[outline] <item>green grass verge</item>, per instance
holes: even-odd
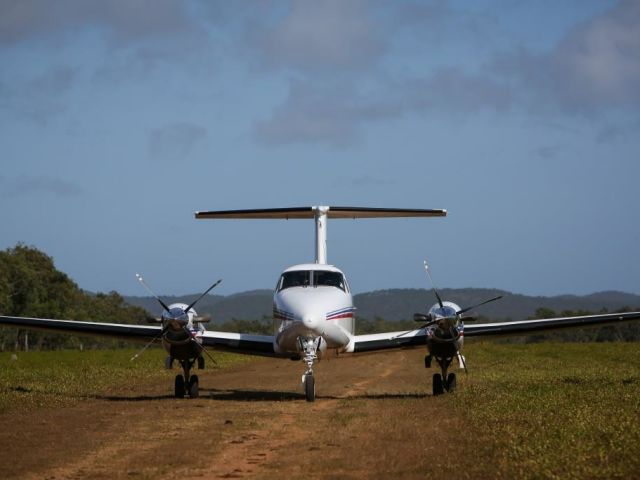
[[[165,351],[158,348],[153,348],[148,350],[134,361],[129,360],[140,349],[96,350],[79,351],[75,350],[36,352],[16,352],[17,359],[12,358],[13,354],[9,352],[0,353],[0,413],[18,410],[30,410],[36,408],[68,405],[88,396],[98,395],[115,386],[137,384],[164,378],[170,383],[177,370],[167,371],[164,367]],[[224,367],[248,361],[250,357],[218,352],[214,352],[217,365],[212,365],[212,361],[207,361],[207,369]]]
[[[497,477],[512,478],[638,478],[640,472],[640,343],[630,343],[502,345],[470,342],[464,351],[471,371],[467,378],[459,373],[459,391],[447,398],[464,418],[472,431],[460,433],[468,438],[471,432],[479,444],[468,447],[495,463]]]

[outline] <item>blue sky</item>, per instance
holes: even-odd
[[[329,205],[449,209],[445,219],[333,220],[328,225],[328,260],[346,271],[355,292],[386,288],[427,286],[421,260],[429,259],[436,282],[442,287],[496,287],[520,293],[541,295],[618,290],[640,293],[640,220],[636,190],[640,171],[640,2],[628,1],[459,1],[249,1],[97,0],[0,0],[0,249],[23,242],[45,250],[84,289],[144,295],[133,274],[139,270],[158,292],[178,294],[202,290],[221,276],[220,294],[272,287],[283,267],[313,259],[313,224],[307,221],[195,221],[194,210]]]

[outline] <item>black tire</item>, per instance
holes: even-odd
[[[444,385],[443,383],[441,374],[434,374],[433,377],[433,395],[435,396],[440,395],[444,393]]]
[[[313,375],[305,375],[304,388],[305,386],[305,397],[308,402],[315,402],[315,380]]]
[[[199,380],[197,375],[193,375],[190,377],[189,384],[189,394],[190,398],[198,398],[199,394]]]
[[[205,360],[201,355],[197,360],[197,368],[201,370],[205,368]]]
[[[185,383],[183,375],[180,374],[175,376],[175,397],[178,398],[184,398],[185,394]]]
[[[450,392],[451,392],[455,391],[457,384],[456,374],[454,373],[449,373],[446,383],[446,389]]]

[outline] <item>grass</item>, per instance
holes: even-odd
[[[579,479],[586,478],[638,478],[640,470],[640,343],[502,345],[471,342],[464,348],[470,374],[458,373],[458,389],[453,395],[430,396],[431,376],[436,370],[421,367],[423,351],[402,352],[325,362],[318,367],[319,393],[318,402],[262,400],[222,401],[222,396],[181,403],[186,418],[196,419],[184,435],[176,427],[173,414],[164,417],[165,405],[141,405],[152,412],[156,423],[163,421],[158,442],[169,451],[193,436],[193,425],[201,425],[204,451],[225,451],[237,444],[229,442],[257,433],[261,439],[254,444],[265,452],[277,449],[260,474],[263,478],[280,478],[284,470],[296,478],[306,473],[299,469],[311,464],[320,477],[364,478],[368,477],[411,478],[434,476],[457,478]],[[158,349],[147,352],[136,362],[128,361],[135,351],[107,351],[20,353],[13,362],[10,353],[0,354],[0,411],[67,405],[112,388],[135,390],[131,383],[164,378],[170,388],[175,372],[162,369],[164,353]],[[266,391],[295,389],[292,378],[299,378],[300,364],[268,362],[226,376],[217,388]],[[220,368],[249,358],[215,353]],[[128,405],[130,412],[141,406],[140,401]],[[234,422],[225,426],[227,418]]]
[[[566,344],[541,343],[528,345],[471,344],[465,351],[471,372],[466,379],[462,374],[459,391],[447,398],[451,405],[466,421],[479,444],[473,447],[480,456],[495,461],[496,475],[511,478],[634,478],[640,474],[640,345],[636,343]]]
[[[129,360],[140,349],[96,350],[79,351],[75,350],[35,352],[0,353],[0,413],[19,410],[70,405],[83,398],[98,395],[117,386],[134,384],[157,379],[165,378],[170,385],[177,369],[169,371],[163,368],[166,351],[152,347],[134,361]],[[216,352],[214,357],[218,365],[208,362],[207,368],[221,368],[247,360],[247,357],[236,355]]]

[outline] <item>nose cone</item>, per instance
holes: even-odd
[[[311,330],[317,330],[320,324],[320,322],[317,316],[315,316],[307,314],[303,316],[302,321],[305,327]]]

